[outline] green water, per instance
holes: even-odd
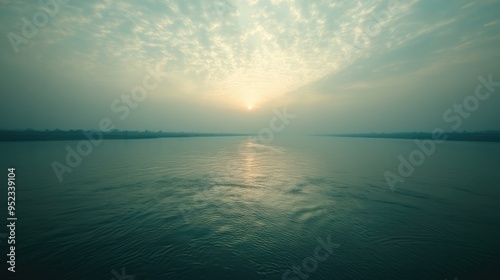
[[[267,145],[243,137],[197,138],[133,140],[107,140],[97,147],[59,182],[51,166],[52,161],[65,162],[66,146],[76,147],[78,141],[0,143],[2,177],[7,185],[7,167],[16,166],[16,273],[7,273],[7,239],[0,239],[1,265],[1,279],[117,279],[136,279],[371,279],[489,279],[500,262],[500,144],[491,143],[449,142],[440,145],[413,174],[391,192],[383,175],[386,170],[397,171],[399,154],[407,155],[416,147],[412,140],[330,138],[312,137],[277,139]],[[1,217],[6,225],[6,186],[2,191]]]

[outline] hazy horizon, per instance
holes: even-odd
[[[206,132],[194,131],[181,131],[183,130],[175,131],[156,130],[140,129],[135,130],[121,129],[112,129],[114,130],[104,131],[102,132],[109,132],[113,131],[122,132],[138,132],[142,133],[146,132],[157,133],[204,133],[208,134],[212,133],[215,134],[219,133],[230,134],[242,134],[253,135],[258,133],[231,132],[219,131],[210,131]],[[336,132],[328,133],[293,133],[299,135],[332,135],[336,134],[340,135],[363,134],[395,134],[418,133],[432,133],[432,131],[410,131],[383,131],[382,132],[366,131],[351,133],[334,133]],[[62,129],[58,128],[50,129],[46,128],[44,129],[22,128],[14,128],[8,129],[0,128],[0,131],[25,131],[44,132],[65,131],[63,132],[74,131],[100,131],[100,128],[76,128]],[[500,130],[493,130],[489,129],[487,130],[474,130],[444,131],[447,133],[455,133],[459,134],[464,133],[486,133],[491,132],[495,133],[500,132]]]
[[[144,280],[148,279],[217,280],[379,279],[434,280],[500,279],[500,86],[500,0],[208,0],[34,0],[28,1],[0,0],[0,119],[0,163],[4,178],[4,203],[0,207],[4,230],[0,231],[1,279],[81,279]]]

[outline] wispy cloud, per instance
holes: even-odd
[[[111,87],[119,79],[126,81],[142,75],[135,73],[145,71],[162,62],[171,79],[159,91],[158,98],[180,96],[187,98],[206,99],[232,107],[244,103],[269,104],[274,100],[294,99],[299,91],[314,99],[327,92],[338,94],[349,93],[348,89],[375,87],[378,82],[374,78],[386,80],[393,74],[413,73],[418,67],[427,67],[448,56],[462,57],[470,61],[492,51],[492,46],[499,42],[497,13],[499,9],[498,1],[453,1],[442,4],[416,0],[406,1],[349,1],[253,0],[181,1],[177,0],[155,1],[95,1],[78,2],[71,1],[40,31],[39,35],[20,45],[21,57],[14,57],[9,41],[3,41],[1,59],[8,64],[35,61],[44,67],[62,75],[73,75],[75,79],[93,79],[105,81],[107,76]],[[37,11],[44,10],[37,2],[4,1],[0,29],[4,35],[10,32],[22,35],[23,22],[20,17],[31,18]],[[358,75],[359,67],[369,69],[370,76]],[[329,85],[318,91],[317,84]]]

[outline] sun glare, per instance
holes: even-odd
[[[251,105],[249,105],[247,106],[248,110],[252,110],[253,106]]]

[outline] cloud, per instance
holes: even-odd
[[[499,43],[497,13],[499,9],[498,1],[459,1],[443,4],[425,1],[372,1],[226,0],[207,1],[151,0],[126,2],[113,0],[72,2],[62,7],[37,34],[21,47],[20,55],[15,58],[9,40],[0,45],[1,54],[0,59],[5,65],[22,64],[65,77],[70,77],[85,84],[91,81],[121,90],[161,62],[171,77],[154,98],[160,100],[181,96],[235,107],[248,103],[266,105],[282,100],[324,100],[326,95],[338,95],[377,88],[394,77],[409,76],[425,69],[446,69],[452,56],[454,65],[474,63],[492,55],[493,49]],[[4,1],[0,26],[2,34],[14,33],[22,34],[23,23],[21,16],[30,20],[36,12],[44,9],[36,2]]]

